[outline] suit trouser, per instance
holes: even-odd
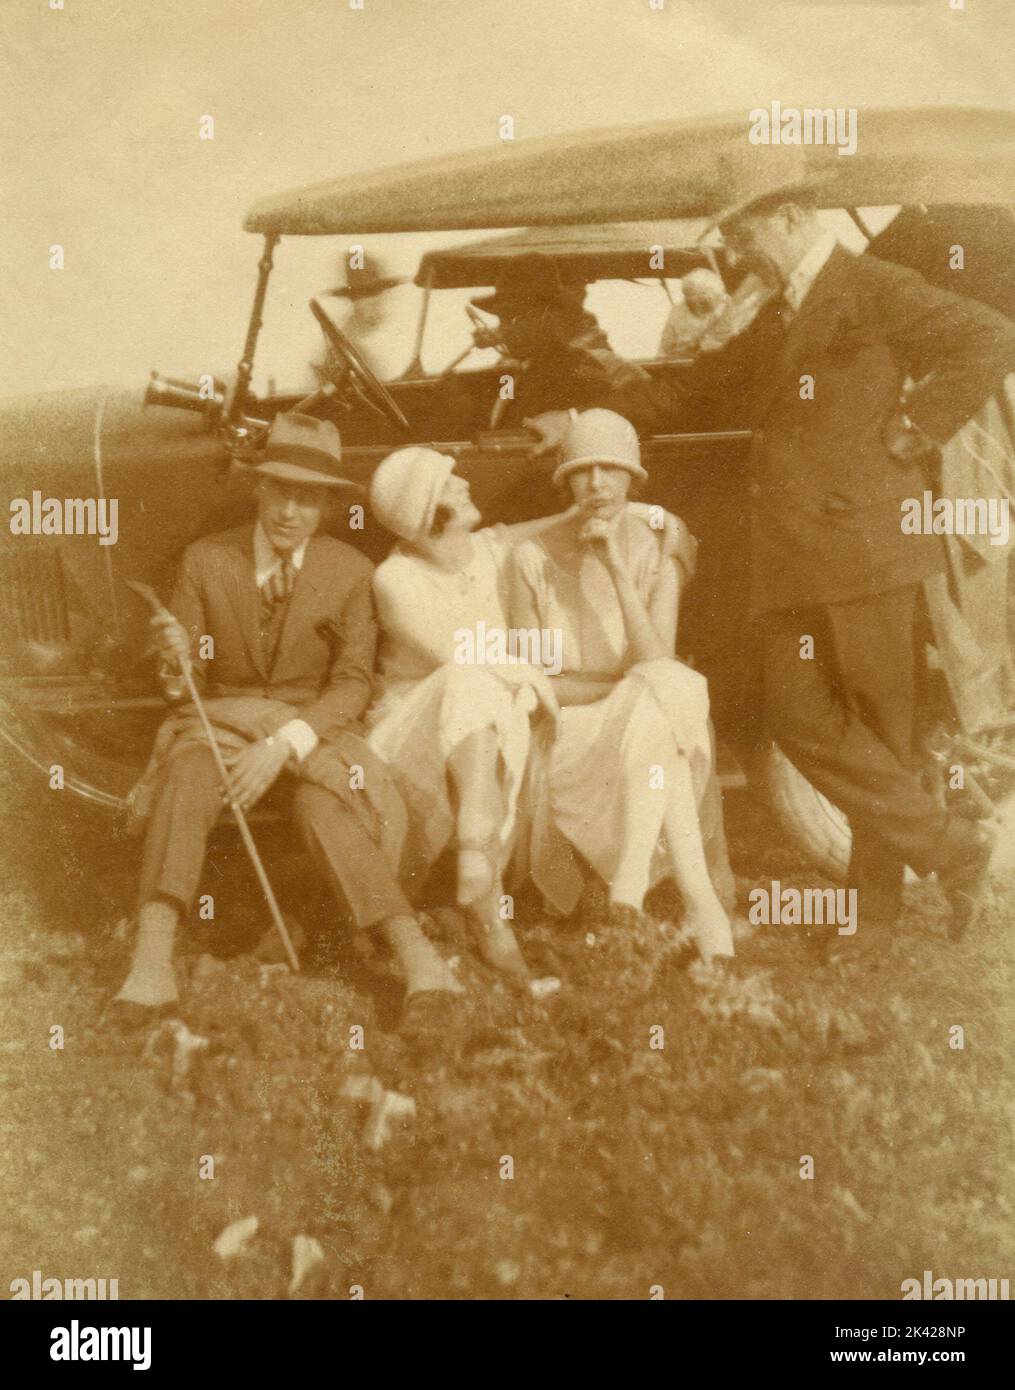
[[[146,832],[139,898],[140,904],[160,898],[174,900],[186,913],[197,893],[209,834],[222,812],[221,782],[210,749],[191,743],[170,755]],[[353,810],[325,788],[281,774],[290,785],[292,809],[301,832],[316,863],[338,901],[359,928],[366,928],[396,915],[413,915],[413,910],[401,890],[394,871]]]
[[[917,584],[842,603],[764,614],[764,702],[768,731],[799,770],[850,819],[853,841],[847,883],[858,890],[858,912],[868,919],[891,920],[898,914],[906,863],[922,875],[960,860],[974,839],[969,823],[951,816],[927,790],[914,766],[915,695],[917,679]],[[814,659],[801,657],[801,637],[813,637]]]

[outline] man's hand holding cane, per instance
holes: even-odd
[[[150,622],[158,649],[164,659],[179,668],[223,782],[225,800],[234,815],[242,840],[258,879],[274,925],[283,944],[291,969],[297,973],[301,966],[245,817],[245,805],[239,793],[247,797],[246,806],[252,805],[274,780],[288,756],[288,746],[281,740],[263,740],[252,748],[270,750],[270,759],[259,753],[251,755],[251,748],[243,749],[233,766],[240,767],[240,759],[245,759],[242,766],[242,783],[238,784],[228,768],[193,675],[189,637],[183,625],[166,609],[150,586],[127,580],[130,588],[149,605],[152,611]],[[267,768],[277,761],[278,766],[268,779]]]
[[[269,790],[288,762],[292,749],[284,739],[269,737],[249,744],[237,752],[223,752],[223,759],[229,771],[229,789],[232,801],[244,811],[251,809]],[[189,671],[191,662],[190,642],[185,627],[167,610],[162,609],[151,616],[150,624],[156,649],[170,678],[178,671],[182,682],[185,665]]]

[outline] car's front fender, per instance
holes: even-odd
[[[7,504],[0,542],[0,704],[0,722],[8,740],[43,771],[59,763],[70,786],[91,789],[98,799],[120,797],[141,762],[162,707],[153,685],[145,607],[125,588],[124,579],[143,579],[166,596],[179,555],[192,539],[242,516],[242,490],[224,480],[222,444],[190,415],[141,410],[141,392],[91,389],[14,399],[0,403],[0,494]],[[89,534],[64,534],[82,522],[96,528]]]

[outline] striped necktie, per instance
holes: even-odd
[[[265,620],[270,621],[291,596],[295,580],[296,569],[289,552],[282,554],[277,553],[280,563],[268,576],[261,588],[262,609]]]

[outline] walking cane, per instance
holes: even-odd
[[[292,970],[298,973],[301,966],[297,955],[243,811],[232,794],[229,774],[207,713],[193,678],[190,659],[186,657],[180,664],[189,695],[197,712],[220,775],[226,800],[238,826],[242,840],[254,869],[272,918],[273,924],[283,944]],[[150,586],[139,582],[127,580],[126,585],[147,603],[155,615],[173,617]]]

